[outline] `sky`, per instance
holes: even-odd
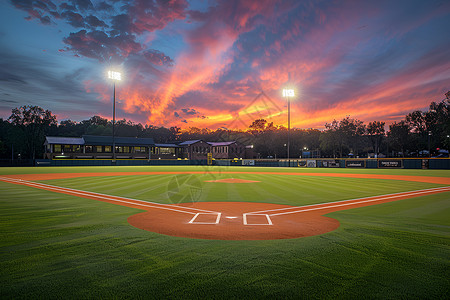
[[[345,0],[341,1],[301,0],[282,1],[272,0],[102,0],[6,0],[0,2],[0,117],[7,120],[13,108],[25,105],[36,105],[49,110],[60,120],[82,121],[96,115],[112,120],[113,82],[107,78],[107,70],[121,71],[123,81],[116,82],[116,118],[154,126],[244,129],[255,119],[262,118],[279,125],[287,126],[288,100],[290,104],[291,127],[323,129],[325,124],[349,116],[368,123],[375,120],[390,123],[401,120],[411,111],[427,109],[431,101],[441,101],[450,87],[450,0]],[[296,95],[287,99],[281,94],[284,88],[294,89]]]

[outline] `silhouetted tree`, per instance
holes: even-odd
[[[263,119],[257,119],[256,121],[255,119],[249,127],[249,130],[253,132],[261,132],[265,130],[266,128],[267,121]]]
[[[23,131],[25,139],[25,144],[30,158],[34,159],[36,156],[36,148],[41,149],[44,141],[44,137],[50,126],[57,126],[57,118],[49,111],[37,106],[21,106],[21,107],[12,109],[12,113],[8,120]]]
[[[384,129],[385,123],[386,122],[374,121],[369,123],[367,126],[367,132],[368,136],[373,148],[375,155],[378,155],[380,147],[384,137],[385,137],[385,127]]]
[[[405,151],[409,141],[410,137],[410,131],[411,129],[408,123],[403,120],[399,122],[395,122],[389,126],[389,130],[388,135],[390,139],[391,143],[391,145],[395,148],[396,148],[402,152],[402,156],[405,157]]]

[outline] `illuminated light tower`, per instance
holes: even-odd
[[[283,89],[283,98],[284,96],[287,100],[288,106],[288,133],[287,152],[287,157],[289,166],[290,168],[290,102],[289,97],[294,97],[295,95],[294,90],[292,89]]]
[[[116,81],[120,81],[122,80],[120,72],[112,71],[108,71],[108,78],[112,80],[113,80],[114,85],[113,92],[113,115],[112,140],[113,154],[112,158],[114,162],[115,160],[115,101],[116,96],[115,98],[116,91],[115,93],[116,87]]]

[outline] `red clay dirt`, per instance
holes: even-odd
[[[204,218],[197,224],[194,214],[189,216],[174,212],[159,211],[155,209],[129,217],[128,222],[135,227],[150,231],[172,236],[205,239],[230,240],[265,240],[298,238],[323,234],[337,229],[340,225],[339,221],[323,215],[333,212],[348,209],[361,207],[443,192],[450,192],[450,187],[442,190],[428,190],[419,194],[403,193],[359,199],[301,207],[264,203],[234,202],[202,202],[178,205],[178,207],[188,206],[194,209],[209,210],[222,213],[216,225],[217,214],[207,213],[200,213],[205,217],[209,215],[209,220]],[[247,225],[244,224],[244,215],[246,213]]]
[[[135,173],[122,172],[118,173],[93,173],[49,174],[18,175],[4,176],[0,180],[3,181],[100,201],[147,210],[146,211],[129,217],[128,222],[135,227],[150,231],[172,236],[205,239],[230,240],[261,240],[297,238],[322,234],[334,230],[339,227],[339,221],[322,215],[332,212],[415,197],[450,191],[450,187],[445,187],[413,192],[409,192],[358,199],[300,207],[263,203],[229,202],[206,202],[188,203],[176,205],[166,205],[83,191],[46,185],[42,183],[26,181],[32,179],[37,180],[80,177],[84,175],[96,176],[133,175],[180,174],[180,172],[142,172]],[[402,176],[417,179],[425,179],[427,183],[432,178],[438,178],[444,182],[448,178],[432,177]],[[354,175],[345,177],[367,178],[359,176],[372,174],[330,174],[334,175]],[[381,179],[392,179],[390,175],[381,175],[374,178]],[[181,172],[181,174],[191,174],[196,172]],[[309,176],[320,176],[316,172]],[[248,172],[229,172],[234,174]],[[308,173],[296,173],[303,175]],[[285,173],[290,175],[294,173]]]
[[[225,183],[252,183],[259,182],[261,181],[248,180],[232,178],[228,178],[224,179],[212,180],[207,180],[203,182],[208,182]]]
[[[322,234],[337,229],[340,224],[338,220],[331,218],[322,216],[318,213],[302,214],[304,215],[294,214],[282,216],[276,216],[270,219],[273,225],[269,225],[265,216],[258,218],[260,216],[247,216],[248,225],[244,225],[243,220],[243,213],[260,210],[287,208],[292,208],[291,206],[263,203],[233,202],[199,202],[194,204],[190,207],[221,212],[220,221],[216,224],[201,224],[204,223],[214,223],[217,218],[217,214],[203,214],[204,217],[210,215],[210,219],[204,218],[197,224],[196,222],[188,223],[196,216],[169,211],[163,211],[156,209],[152,209],[146,212],[128,217],[128,222],[135,227],[149,231],[172,236],[202,239],[229,240],[257,240],[290,239]],[[255,225],[257,224],[268,224],[266,225]]]

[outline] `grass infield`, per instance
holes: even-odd
[[[143,210],[7,183],[0,181],[0,294],[2,299],[31,298],[273,298],[422,298],[435,299],[448,297],[450,290],[450,192],[442,193],[331,213],[325,216],[338,219],[341,225],[337,230],[318,236],[287,240],[245,241],[201,240],[167,236],[139,229],[128,224],[127,218]],[[47,184],[167,204],[192,201],[261,202],[299,206],[444,186],[437,184],[397,180],[276,175],[281,172],[376,174],[416,176],[450,177],[450,171],[430,170],[325,169],[231,167],[61,167],[57,168],[1,168],[0,175],[21,174],[115,172],[201,172],[197,174],[132,175],[58,179],[41,181]],[[259,181],[254,183],[206,183],[205,181],[228,178]],[[248,174],[208,173],[223,171],[252,172]]]

